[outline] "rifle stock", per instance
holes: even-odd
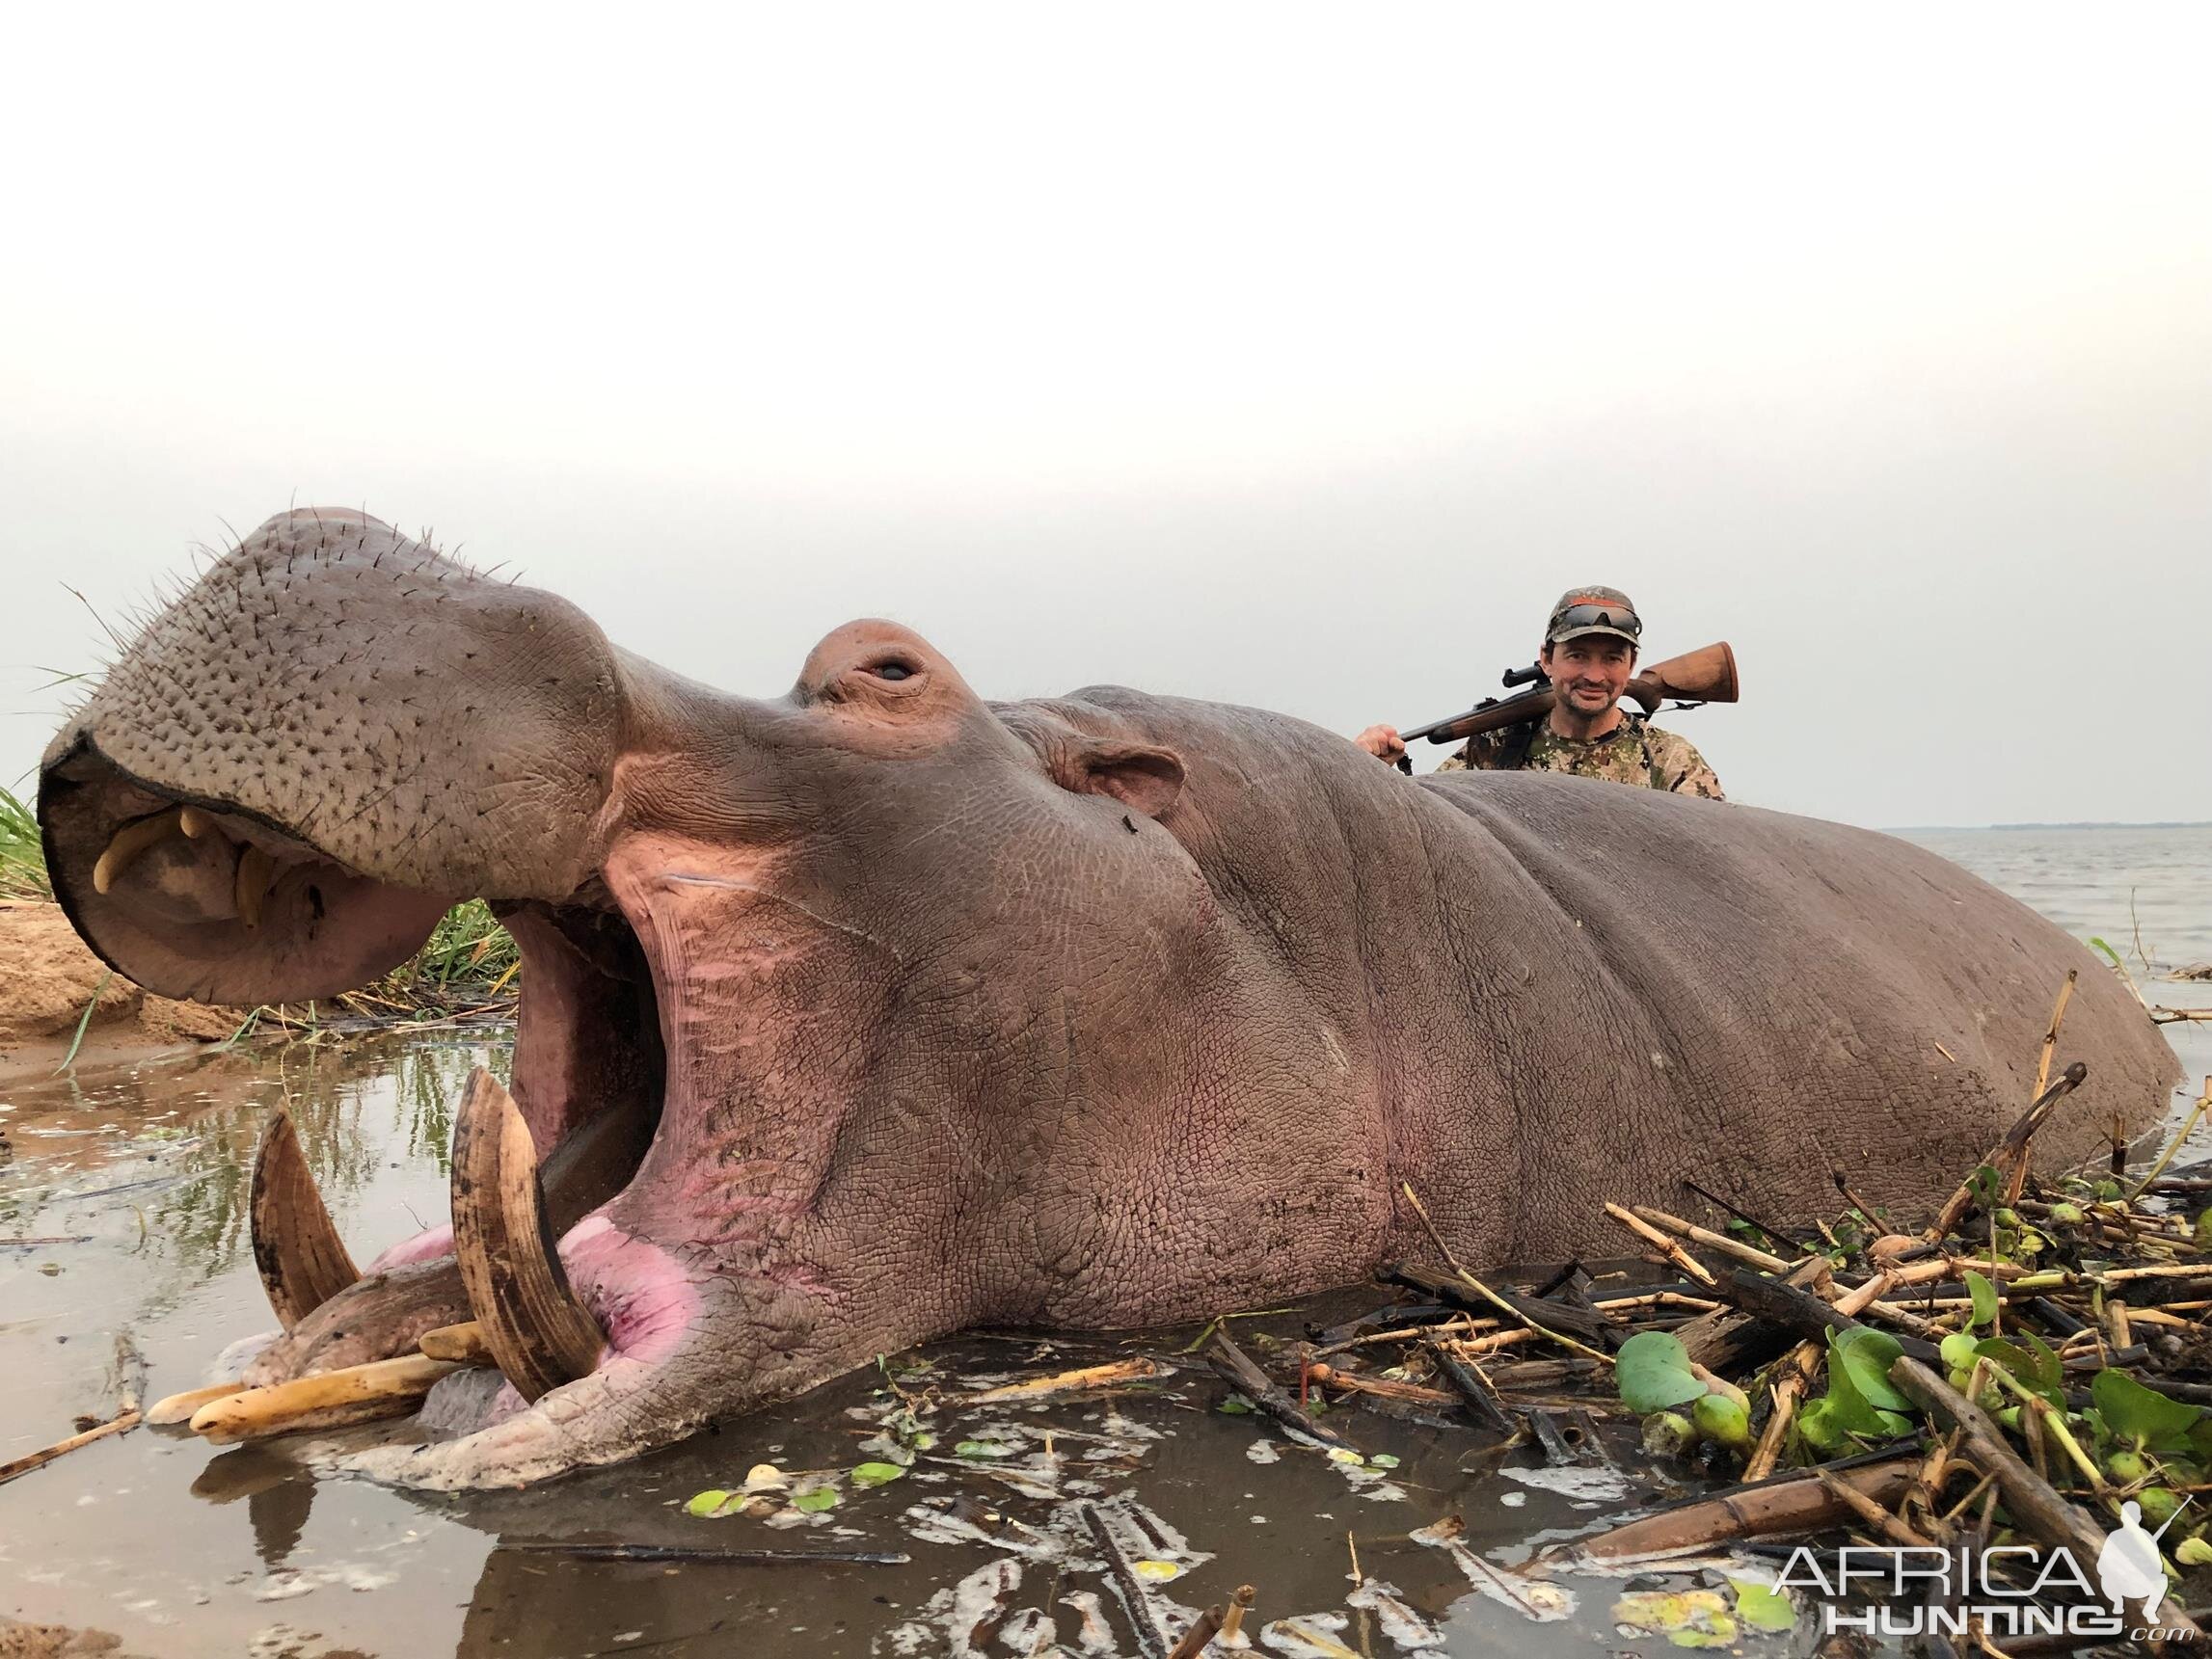
[[[1719,642],[1649,665],[1631,680],[1625,692],[1650,714],[1668,699],[1689,702],[1736,702],[1739,698],[1739,681],[1732,648],[1725,642]],[[1401,733],[1406,743],[1424,737],[1436,744],[1462,741],[1473,736],[1544,718],[1553,706],[1553,692],[1546,685],[1508,698],[1488,700],[1466,712]]]

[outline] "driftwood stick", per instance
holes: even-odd
[[[2026,1169],[2028,1144],[2058,1105],[2087,1078],[2087,1065],[2078,1060],[2038,1095],[1983,1162],[2004,1174],[2010,1168],[2012,1160],[2017,1156],[2022,1171]],[[1961,1183],[1922,1236],[1930,1242],[1939,1242],[1953,1231],[1974,1204],[1971,1178]]]
[[[1169,1654],[1168,1659],[1197,1659],[1220,1632],[1224,1619],[1223,1609],[1218,1606],[1210,1606],[1199,1614]]]
[[[1357,1451],[1343,1436],[1310,1417],[1235,1344],[1225,1329],[1218,1329],[1204,1356],[1213,1370],[1257,1408],[1298,1433],[1335,1448]]]
[[[1962,1452],[1996,1480],[2009,1512],[2024,1530],[2048,1546],[2065,1546],[2085,1572],[2093,1570],[2107,1540],[2104,1531],[2041,1479],[2010,1448],[2000,1430],[1981,1407],[1961,1395],[1927,1366],[1906,1355],[1890,1367],[1890,1379],[1939,1421],[1960,1432]],[[2170,1594],[2158,1611],[2157,1625],[2179,1632],[2178,1641],[2197,1641],[2199,1629]]]
[[[1518,1427],[1477,1370],[1460,1359],[1442,1341],[1433,1341],[1428,1347],[1439,1370],[1460,1393],[1474,1415],[1488,1427],[1507,1436],[1518,1432]]]
[[[578,1560],[698,1564],[801,1565],[813,1564],[906,1565],[912,1557],[904,1552],[854,1550],[812,1550],[733,1549],[633,1543],[602,1543],[562,1540],[501,1540],[495,1546],[499,1550],[526,1554],[566,1556]]]
[[[0,1465],[0,1485],[10,1482],[83,1446],[111,1435],[127,1432],[140,1424],[141,1416],[137,1410],[130,1410],[94,1428],[72,1435],[42,1449],[30,1453]]]
[[[1122,1553],[1114,1540],[1094,1504],[1087,1502],[1081,1507],[1085,1521],[1107,1565],[1110,1573],[1122,1599],[1143,1653],[1149,1659],[1166,1659],[1166,1648],[1150,1602]]]

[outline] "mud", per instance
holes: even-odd
[[[67,1056],[89,1003],[94,1008],[74,1063],[94,1066],[163,1054],[229,1038],[245,1016],[245,1011],[183,1003],[150,993],[107,968],[80,942],[58,904],[0,899],[0,1079],[51,1073]]]

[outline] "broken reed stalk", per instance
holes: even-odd
[[[106,1422],[0,1465],[0,1485],[44,1465],[76,1449],[111,1435],[125,1432],[139,1425],[143,1418],[137,1410],[128,1410]]]
[[[1742,1486],[1717,1496],[1692,1501],[1616,1527],[1583,1542],[1582,1551],[1595,1560],[1608,1561],[1662,1556],[1707,1549],[1718,1543],[1821,1528],[1845,1517],[1848,1512],[1819,1478],[1819,1470],[1795,1471],[1755,1486]],[[1878,1460],[1848,1459],[1820,1467],[1877,1504],[1890,1505],[1906,1489],[1917,1461],[1917,1454],[1891,1455]]]
[[[1711,1271],[1685,1251],[1680,1244],[1620,1205],[1607,1200],[1604,1207],[1605,1214],[1659,1251],[1679,1269],[1702,1284],[1711,1285],[1713,1281]]]
[[[1781,1367],[1771,1389],[1772,1402],[1769,1417],[1744,1469],[1742,1481],[1748,1485],[1771,1476],[1782,1451],[1798,1404],[1822,1362],[1823,1345],[1808,1340],[1800,1343]]]
[[[2010,1170],[2015,1160],[2023,1173],[2028,1165],[2028,1151],[2031,1140],[2058,1105],[2086,1079],[2088,1067],[2078,1060],[2069,1065],[2062,1076],[2043,1089],[1983,1162],[1997,1169],[2010,1190]],[[1971,1175],[1957,1187],[1922,1238],[1930,1243],[1939,1243],[1954,1231],[1974,1204],[1973,1181]]]
[[[2025,1531],[2049,1546],[2065,1546],[2085,1571],[2094,1566],[2108,1539],[2102,1530],[2036,1473],[2011,1450],[1994,1420],[1927,1366],[1906,1355],[1890,1366],[1890,1380],[1939,1421],[1959,1432],[1963,1455],[1995,1479],[2009,1512]],[[2195,1641],[2200,1633],[2182,1608],[2169,1595],[2158,1611],[2157,1624],[2176,1632],[2177,1641]]]
[[[2059,993],[2040,1048],[2035,1094],[2039,1096],[2048,1085],[2052,1061],[2061,1027],[2078,979],[2078,969],[2068,969],[2065,980]],[[2016,1191],[2008,1194],[2009,1199],[2017,1197]]]
[[[2143,1195],[2165,1169],[2187,1137],[2212,1105],[2212,1077],[2208,1077],[2199,1099],[2195,1104],[2188,1118],[2164,1149],[2143,1181],[2128,1197],[2130,1203]]]
[[[1610,1366],[1611,1356],[1548,1327],[1513,1305],[1470,1272],[1459,1263],[1435,1227],[1426,1210],[1409,1183],[1401,1182],[1401,1191],[1445,1263],[1460,1279],[1507,1316],[1541,1336],[1584,1356]],[[1709,1284],[1712,1278],[1700,1269],[1694,1276]]]
[[[1224,1611],[1218,1606],[1210,1606],[1200,1613],[1170,1652],[1167,1659],[1197,1659],[1220,1632],[1224,1621]]]
[[[1875,1536],[1892,1544],[1906,1548],[1926,1548],[1928,1541],[1890,1511],[1828,1470],[1817,1469],[1815,1474],[1822,1488],[1845,1509],[1872,1530]]]
[[[1638,1205],[1630,1207],[1632,1214],[1647,1222],[1714,1251],[1772,1273],[1786,1272],[1791,1265],[1780,1258],[1737,1240],[1651,1207]]]

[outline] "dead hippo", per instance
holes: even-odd
[[[561,599],[481,576],[361,514],[324,509],[273,518],[149,625],[45,754],[39,804],[57,894],[89,944],[151,990],[236,1005],[334,996],[404,961],[457,898],[492,899],[525,953],[512,1094],[479,1077],[457,1113],[452,1227],[395,1247],[358,1275],[282,1125],[268,1137],[255,1191],[256,1249],[287,1334],[258,1361],[260,1380],[409,1351],[424,1328],[476,1317],[514,1391],[430,1402],[451,1437],[364,1453],[361,1467],[420,1485],[511,1485],[628,1457],[897,1349],[975,1324],[1110,1328],[1198,1316],[1343,1283],[1421,1244],[1398,1184],[1411,1182],[1454,1247],[1475,1263],[1616,1247],[1604,1199],[1683,1205],[1686,1175],[1768,1217],[1832,1210],[1835,1168],[1875,1202],[1925,1215],[2020,1112],[2055,991],[2081,968],[2061,1053],[2091,1078],[2037,1147],[2053,1163],[2156,1121],[2177,1063],[2124,990],[2057,927],[1945,861],[1898,840],[1827,822],[1547,775],[1406,779],[1333,734],[1275,713],[1102,687],[1038,703],[987,704],[922,638],[889,622],[851,623],[818,645],[782,699],[737,699],[629,656]]]

